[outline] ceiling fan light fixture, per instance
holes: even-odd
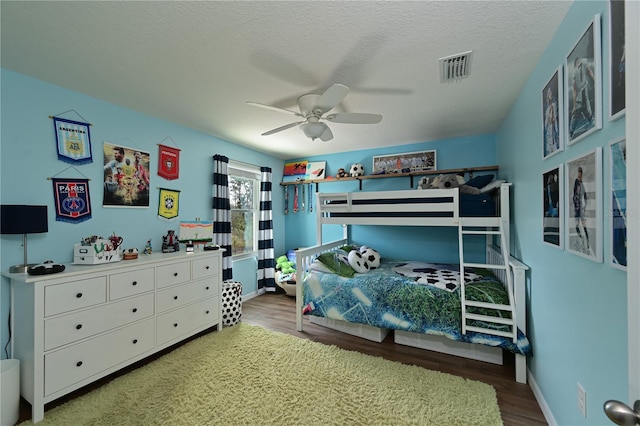
[[[307,137],[314,139],[320,137],[326,129],[326,124],[318,122],[307,122],[300,126]]]

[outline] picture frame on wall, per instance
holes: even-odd
[[[542,151],[543,159],[546,159],[560,152],[564,149],[564,118],[562,81],[563,71],[562,66],[559,66],[542,90],[542,109],[543,147]]]
[[[610,226],[611,234],[611,245],[610,262],[612,266],[623,270],[627,269],[627,215],[626,192],[627,185],[626,180],[626,139],[613,140],[609,145],[610,185],[610,210],[607,208],[607,216],[611,218]]]
[[[566,57],[564,78],[565,116],[567,121],[565,139],[568,145],[578,142],[602,127],[602,91],[601,38],[601,16],[596,14]]]
[[[609,0],[609,91],[610,95],[609,110],[609,120],[612,121],[624,116],[626,108],[625,89],[626,84],[625,67],[626,63],[625,52],[625,0]]]
[[[602,262],[603,243],[602,234],[602,148],[598,147],[586,154],[567,162],[565,166],[565,249],[570,252],[596,262]]]
[[[422,151],[373,156],[373,170],[372,174],[391,174],[417,172],[432,171],[437,170],[437,158],[435,149],[434,150]]]
[[[543,242],[547,244],[560,249],[564,249],[564,177],[563,173],[564,169],[563,164],[559,165],[542,173],[542,210],[543,232]]]

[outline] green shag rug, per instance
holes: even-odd
[[[150,363],[69,402],[47,411],[41,425],[172,425],[480,425],[503,425],[494,388],[487,384],[338,348],[241,323],[217,333],[211,333],[186,344]]]

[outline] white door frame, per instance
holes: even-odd
[[[640,122],[640,2],[636,0],[626,0],[625,5],[626,83],[626,109],[627,169],[627,233],[628,237],[627,252],[628,330],[628,362],[629,378],[628,382],[629,400],[625,402],[632,407],[635,400],[640,400],[640,265]]]

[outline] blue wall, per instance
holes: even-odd
[[[154,250],[159,250],[168,229],[176,229],[179,221],[167,222],[157,218],[158,187],[180,190],[179,220],[193,220],[197,217],[211,220],[213,155],[222,154],[234,159],[260,166],[270,166],[273,171],[273,182],[282,181],[283,164],[282,160],[164,121],[6,70],[1,70],[2,95],[1,99],[0,200],[1,204],[47,204],[49,211],[49,232],[45,234],[33,234],[28,237],[29,262],[40,262],[49,259],[67,264],[73,260],[73,244],[90,235],[108,236],[115,232],[124,237],[124,247],[143,249],[147,240],[151,237]],[[151,154],[151,178],[150,207],[142,209],[102,208],[102,154],[104,141],[147,151]],[[47,117],[74,110],[92,124],[91,131],[93,163],[67,168],[71,165],[58,160],[52,120]],[[93,211],[92,219],[77,225],[55,221],[52,184],[47,178],[57,175],[64,178],[77,178],[88,177]],[[172,138],[162,143],[181,148],[180,179],[169,181],[157,176],[157,145],[168,137]],[[22,236],[2,235],[0,249],[2,270],[23,261]],[[10,286],[7,278],[2,278],[0,313],[1,342],[3,350],[8,338],[7,325],[10,302]],[[284,250],[284,235],[280,230],[284,229],[284,216],[280,210],[274,213],[274,244],[277,252]],[[237,273],[243,281],[244,294],[256,291],[256,274]],[[234,263],[234,270],[241,271],[254,267],[255,260],[249,259]],[[274,205],[282,205],[282,191],[275,191],[273,197]],[[70,112],[61,117],[82,121],[77,114]],[[2,358],[7,357],[2,349]]]
[[[542,243],[542,172],[574,159],[598,147],[603,147],[603,198],[606,212],[609,183],[609,142],[625,135],[625,118],[608,122],[608,39],[608,7],[605,1],[575,2],[523,89],[512,110],[496,135],[498,163],[503,177],[514,183],[513,249],[531,268],[529,279],[529,316],[528,334],[533,344],[534,354],[530,361],[530,370],[557,423],[561,425],[610,424],[601,407],[607,399],[627,400],[627,326],[626,273],[609,266],[611,219],[605,213],[603,222],[604,263],[597,263]],[[603,128],[546,160],[542,160],[541,90],[564,60],[595,14],[602,14],[603,100]],[[587,419],[583,418],[577,406],[577,382],[587,391]]]
[[[327,161],[327,176],[335,176],[339,168],[344,168],[348,171],[352,163],[362,163],[365,168],[365,174],[369,174],[372,168],[373,156],[397,153],[436,150],[437,156],[437,169],[441,170],[470,167],[491,166],[497,165],[494,135],[482,135],[469,137],[435,141],[378,149],[364,150],[304,158],[310,161]],[[451,228],[376,227],[368,226],[353,226],[350,237],[353,242],[368,245],[380,252],[383,257],[402,259],[416,259],[416,253],[423,260],[442,262],[458,262],[457,229]],[[292,248],[310,246],[316,244],[316,216],[306,209],[306,213],[289,214],[286,219],[286,248]],[[412,189],[410,177],[398,177],[366,180],[362,181],[362,191],[370,191]],[[359,181],[337,181],[319,184],[319,192],[334,192],[359,191]],[[326,225],[323,229],[323,241],[327,242],[342,237],[342,228],[337,225]],[[477,238],[475,242],[470,237],[467,247],[471,249],[470,261],[476,261],[477,252],[475,248],[484,245],[484,238]],[[412,188],[417,188],[419,178],[415,177]],[[290,188],[290,201],[293,192]]]

